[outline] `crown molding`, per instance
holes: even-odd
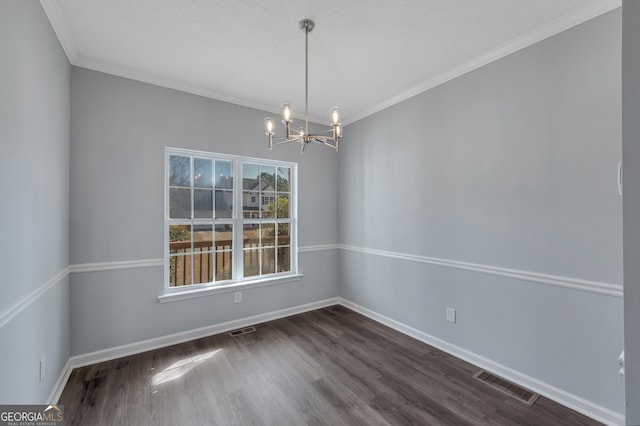
[[[388,108],[417,95],[502,58],[560,33],[599,16],[621,7],[623,0],[598,0],[571,13],[539,27],[525,34],[499,46],[477,57],[453,67],[442,73],[426,80],[420,84],[395,96],[354,114],[347,116],[344,121],[345,126]]]
[[[550,22],[468,61],[464,62],[397,95],[345,117],[343,125],[345,126],[387,108],[488,64],[532,45],[594,18],[621,7],[623,0],[598,0],[569,14]],[[68,25],[60,8],[57,0],[39,0],[69,60],[72,65],[118,76],[171,89],[276,114],[280,112],[278,105],[266,104],[216,91],[197,85],[180,82],[150,73],[110,64],[84,57],[79,54]],[[309,120],[318,123],[324,122],[323,118],[312,115]]]
[[[262,103],[244,98],[233,96],[229,94],[217,91],[201,86],[182,82],[160,76],[152,73],[141,71],[126,67],[119,66],[83,57],[70,58],[71,65],[92,70],[161,87],[208,98],[218,101],[229,103],[279,115],[280,113],[280,105]],[[310,115],[310,121],[315,121],[316,117]],[[295,119],[305,118],[294,114]]]
[[[109,74],[120,77],[179,91],[216,100],[276,114],[280,114],[280,105],[262,103],[248,99],[234,96],[226,93],[212,90],[202,86],[181,82],[151,73],[107,63],[84,57],[79,53],[68,25],[57,0],[39,0],[62,47],[65,52],[70,63],[75,66]],[[320,124],[325,120],[310,114],[309,120]],[[305,115],[294,114],[294,118],[303,120]]]

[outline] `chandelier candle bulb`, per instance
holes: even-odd
[[[292,121],[292,111],[289,103],[283,103],[282,106],[282,110],[281,114],[283,123],[288,123]]]
[[[291,138],[290,133],[290,125],[292,121],[292,111],[289,103],[284,103],[280,106],[282,107],[281,115],[282,121],[285,125],[286,137],[287,140]]]
[[[269,150],[271,150],[273,146],[274,125],[273,120],[270,116],[264,119],[265,134],[268,135],[268,146]]]
[[[265,134],[268,135],[273,135],[274,133],[274,126],[273,119],[270,117],[268,117],[264,119]]]
[[[341,112],[339,107],[333,107],[331,111],[331,124],[335,126],[341,124]]]

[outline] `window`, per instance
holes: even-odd
[[[220,286],[296,274],[296,237],[295,190],[296,164],[177,149],[166,148],[165,276],[166,288],[170,291],[196,285],[200,288],[211,286]]]

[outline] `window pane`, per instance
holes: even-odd
[[[275,246],[275,223],[263,223],[261,227],[261,246],[264,247],[271,246]]]
[[[243,218],[247,219],[250,218],[258,218],[260,209],[259,198],[259,192],[248,192],[244,191],[243,194]]]
[[[244,277],[256,276],[260,274],[260,250],[244,250]]]
[[[261,205],[262,217],[271,218],[275,217],[275,211],[276,207],[275,202],[275,192],[266,192],[261,194]]]
[[[232,163],[230,161],[215,160],[216,188],[223,189],[233,189]]]
[[[190,187],[190,157],[178,156],[170,156],[169,161],[169,186],[175,186]]]
[[[229,224],[225,224],[221,225],[215,225],[215,250],[231,250],[233,247],[233,225]]]
[[[277,247],[277,272],[285,272],[290,271],[290,247]]]
[[[249,163],[244,163],[242,168],[243,170],[243,190],[254,191],[259,191],[259,175],[260,171],[258,165]]]
[[[194,253],[193,258],[193,266],[194,284],[203,283],[208,283],[213,281],[213,263],[214,259],[212,253]]]
[[[286,245],[290,245],[289,223],[279,223],[277,226],[278,244],[279,246]]]
[[[169,228],[169,234],[170,239],[169,250],[171,254],[190,252],[191,248],[192,233],[190,225],[171,225]]]
[[[275,257],[276,253],[276,248],[268,248],[266,249],[262,249],[262,274],[268,274],[275,273],[275,267],[276,261]]]
[[[224,251],[222,252],[217,252],[215,255],[216,274],[215,279],[217,281],[229,280],[232,279],[232,251]]]
[[[194,189],[194,218],[213,218],[213,190]]]
[[[208,224],[206,225],[194,225],[193,228],[194,252],[198,252],[213,251],[213,238],[212,225]]]
[[[213,184],[212,177],[212,168],[213,164],[212,160],[196,158],[194,160],[194,187],[212,188]]]
[[[191,218],[191,189],[177,189],[171,188],[169,196],[170,208],[170,218]]]
[[[169,286],[178,286],[189,285],[192,283],[191,276],[191,255],[181,255],[177,256],[170,256],[169,261]]]
[[[233,196],[233,192],[228,190],[215,190],[215,200],[216,218],[231,218],[232,216]]]
[[[260,189],[262,191],[276,191],[276,183],[275,166],[261,166],[260,169],[261,186]]]
[[[290,181],[291,169],[288,167],[277,167],[277,182],[276,190],[279,192],[290,192]]]
[[[276,205],[275,210],[277,218],[290,218],[289,198],[289,194],[278,194],[276,201]]]
[[[259,224],[244,224],[243,231],[243,248],[255,248],[259,247]]]

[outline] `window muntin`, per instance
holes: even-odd
[[[211,285],[247,281],[268,276],[296,274],[294,239],[295,218],[292,207],[295,170],[295,163],[286,163],[167,148],[166,189],[167,207],[165,231],[165,265],[166,288],[173,289],[197,284]],[[233,185],[239,178],[243,185]]]

